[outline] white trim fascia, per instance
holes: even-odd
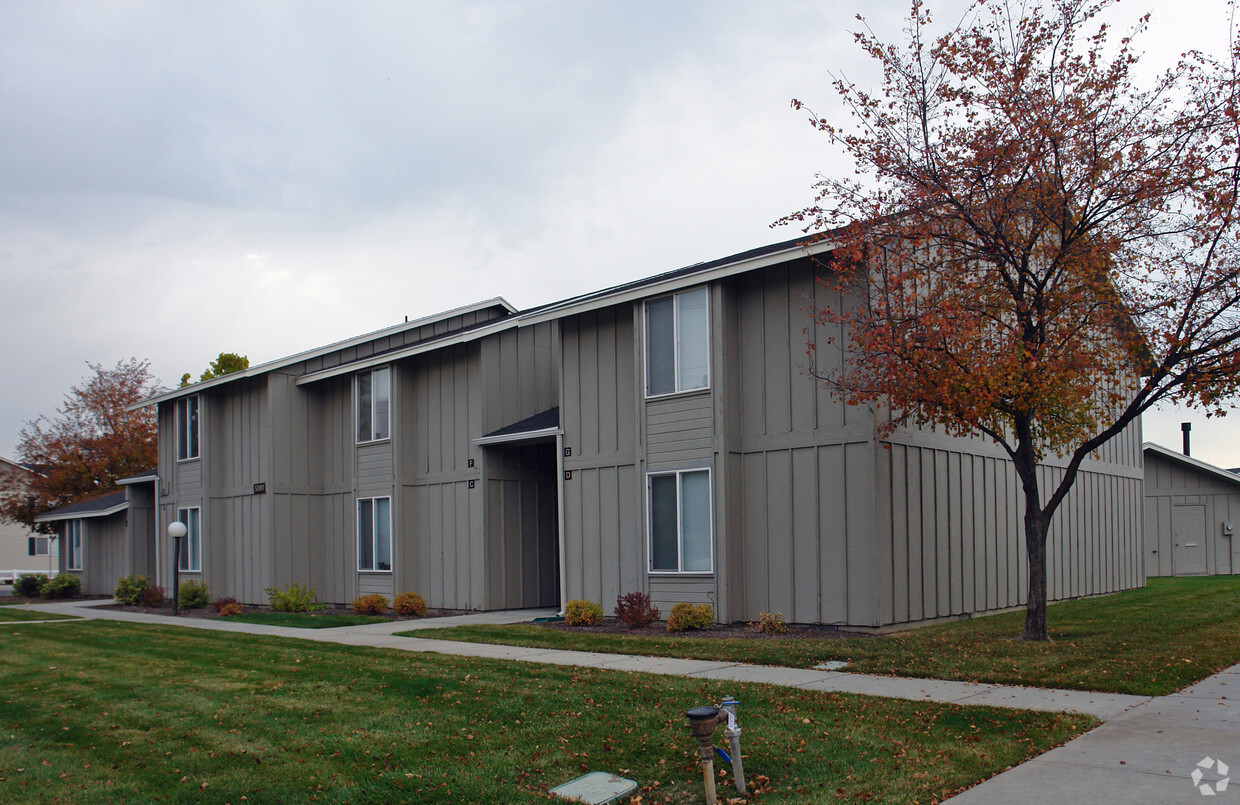
[[[1143,442],[1143,448],[1168,459],[1182,463],[1208,473],[1225,480],[1233,484],[1240,485],[1240,475],[1179,452],[1153,442]]]
[[[258,376],[278,369],[405,331],[458,315],[464,315],[491,307],[500,306],[511,314],[518,313],[517,309],[501,297],[494,298],[474,303],[336,342],[205,381],[195,383],[150,397],[126,407],[128,412],[242,379]]]
[[[144,477],[136,476],[129,478],[116,481],[117,485],[125,486],[146,483],[158,483],[159,479],[158,474]]]
[[[35,517],[35,522],[53,522],[78,519],[87,519],[110,516],[125,510],[129,507],[129,502],[125,501],[106,510],[68,513],[59,515],[55,514],[44,514]]]
[[[395,362],[401,359],[455,345],[470,342],[490,334],[517,327],[518,317],[502,319],[494,323],[489,323],[456,335],[414,345],[316,372],[303,375],[295,379],[295,385],[301,386],[344,375],[356,373],[374,367]]]
[[[550,437],[563,435],[563,428],[557,427],[492,436],[485,436],[476,438],[470,441],[473,445],[482,446],[529,440],[537,438]]]
[[[750,259],[728,264],[609,294],[596,292],[587,294],[557,303],[536,312],[518,318],[518,324],[523,327],[628,302],[632,302],[669,294],[676,291],[716,280],[786,262],[789,254],[796,252],[809,256],[833,250],[837,244],[830,240],[821,240],[808,245],[798,245]]]

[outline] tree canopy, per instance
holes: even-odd
[[[0,476],[0,517],[33,528],[37,514],[116,490],[118,481],[157,466],[157,424],[154,406],[130,411],[127,407],[163,390],[151,374],[148,361],[129,358],[110,368],[87,362],[90,372],[81,384],[71,388],[54,416],[43,416],[26,424],[20,434],[16,459],[34,472],[23,478]]]
[[[855,160],[857,176],[818,178],[815,204],[784,219],[834,242],[832,286],[862,303],[814,311],[820,321],[845,325],[853,346],[828,360],[822,343],[811,346],[821,377],[850,403],[875,405],[892,412],[885,432],[905,423],[935,426],[957,434],[983,432],[1007,452],[1021,481],[1029,571],[1026,639],[1046,639],[1046,528],[1087,458],[1157,402],[1174,401],[1225,414],[1240,385],[1240,283],[1236,218],[1240,171],[1237,76],[1240,42],[1222,60],[1191,52],[1145,89],[1135,85],[1136,38],[1146,30],[1148,14],[1116,42],[1101,16],[1114,4],[1105,0],[1056,0],[1040,6],[981,0],[957,28],[931,39],[929,10],[914,0],[904,45],[886,44],[868,29],[856,35],[857,44],[883,69],[881,88],[871,93],[842,78],[834,82],[855,124],[845,125],[811,113],[811,122]],[[1038,472],[1053,455],[1056,472]]]
[[[248,369],[250,364],[247,356],[231,353],[221,352],[216,359],[212,360],[200,376],[198,382],[202,382],[231,373]],[[180,386],[185,387],[191,384],[191,373],[184,373],[181,378]]]

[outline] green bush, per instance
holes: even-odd
[[[131,574],[119,579],[114,590],[114,597],[118,603],[131,606],[137,605],[140,594],[150,583],[148,577],[135,574]]]
[[[194,579],[190,579],[181,583],[178,592],[179,607],[188,609],[205,608],[210,602],[208,587],[204,582]]]
[[[706,629],[714,623],[713,607],[709,604],[698,604],[678,603],[673,606],[667,621],[667,628],[669,632],[675,632]]]
[[[43,588],[49,580],[47,575],[41,574],[21,574],[15,582],[14,589],[17,595],[24,598],[39,598]]]
[[[48,581],[41,589],[41,597],[45,599],[65,599],[79,597],[81,593],[81,581],[77,576],[66,574],[60,574]]]
[[[165,590],[162,586],[153,585],[149,585],[142,590],[138,597],[138,604],[145,607],[158,608],[163,607],[166,595]]]
[[[601,604],[581,599],[573,599],[566,602],[565,615],[565,623],[570,626],[596,626],[603,618],[603,610]]]
[[[410,616],[419,618],[425,616],[427,608],[423,598],[418,593],[406,592],[397,595],[394,599],[392,604],[392,608],[401,615]]]
[[[264,589],[269,598],[269,605],[273,611],[294,612],[306,612],[323,608],[315,604],[317,592],[315,588],[298,583],[294,583],[287,586],[283,591],[273,587]]]

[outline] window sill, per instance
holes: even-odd
[[[648,576],[654,577],[703,578],[711,578],[715,575],[713,570],[709,571],[664,571],[648,570]]]
[[[360,574],[366,574],[381,575],[385,576],[393,574],[393,570],[365,569],[360,568],[356,571]]]
[[[179,465],[201,460],[201,454],[190,458],[178,458],[175,462]]]
[[[367,441],[361,441],[355,442],[355,446],[359,447],[387,443],[391,443],[391,437],[386,437],[386,438]]]
[[[681,397],[689,397],[697,395],[704,395],[709,394],[712,390],[709,386],[701,388],[697,388],[688,390],[664,393],[652,395],[648,394],[645,398],[646,402],[671,399]]]

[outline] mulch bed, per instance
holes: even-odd
[[[608,617],[596,626],[570,626],[562,621],[539,623],[543,627],[571,633],[628,634],[653,638],[704,638],[770,640],[835,639],[875,636],[867,633],[845,631],[830,626],[807,624],[789,624],[785,633],[779,634],[759,633],[746,623],[716,624],[707,629],[671,633],[667,632],[665,621],[656,621],[644,629],[634,629],[613,617]]]
[[[113,604],[96,607],[97,609],[170,616],[174,615],[173,605],[169,603],[161,607],[150,607]],[[444,617],[466,613],[460,610],[428,609],[426,615],[421,618],[402,615],[392,611],[382,614],[390,620],[421,620],[429,618]],[[204,608],[189,609],[180,608],[180,617],[199,618],[224,618],[209,606]],[[309,615],[354,615],[352,608],[339,606],[328,606]],[[255,605],[243,605],[243,613],[268,613],[275,612],[269,606]]]

